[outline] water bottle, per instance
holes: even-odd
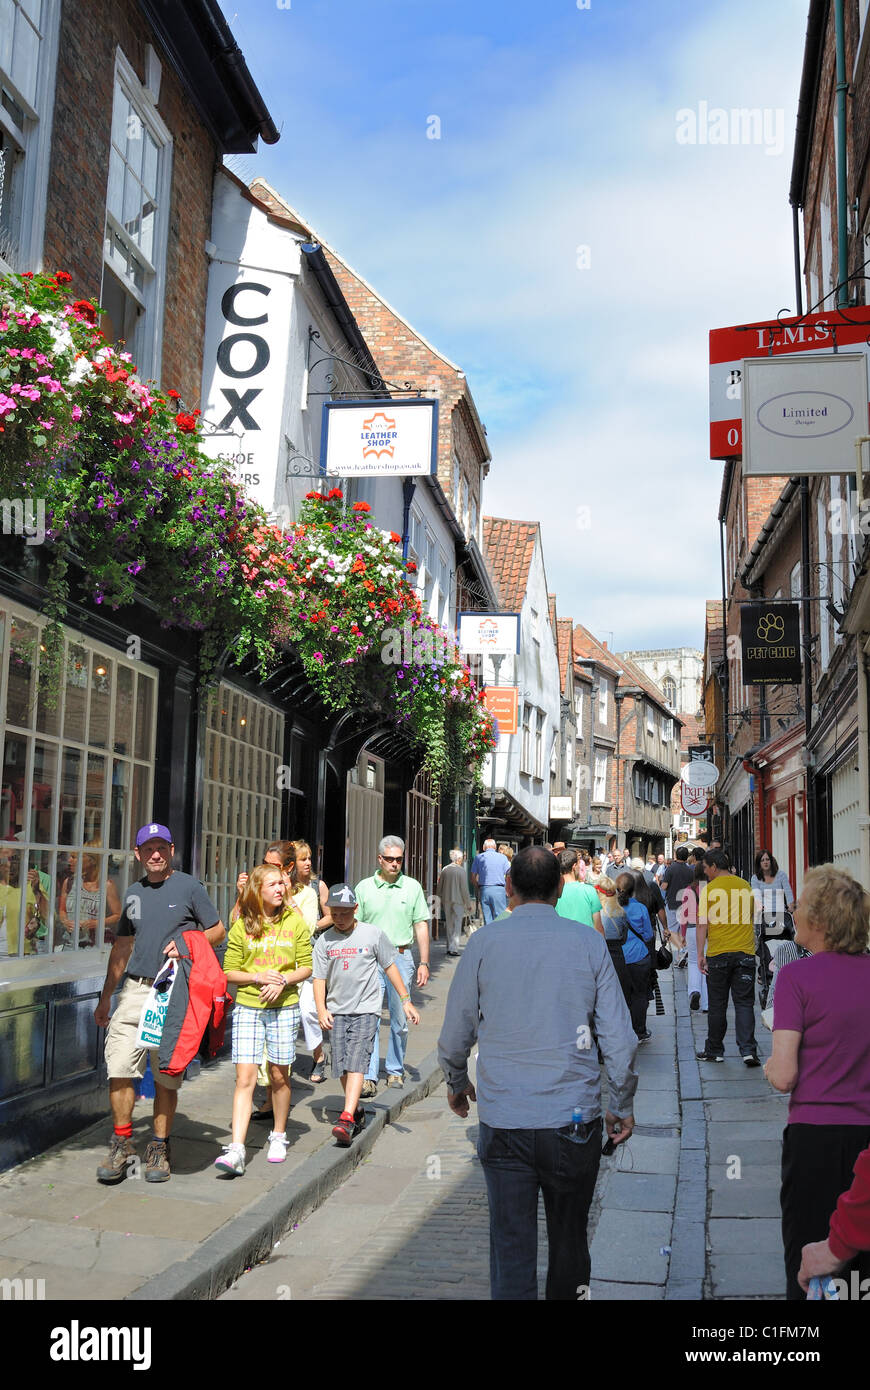
[[[559,1131],[568,1141],[577,1144],[583,1144],[587,1143],[592,1133],[594,1125],[588,1125],[583,1123],[583,1110],[578,1106],[574,1106],[571,1121],[566,1131]]]

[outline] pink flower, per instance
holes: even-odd
[[[126,424],[132,423],[135,418],[135,412],[125,412],[125,413],[113,411],[113,416],[120,422]]]
[[[46,375],[37,377],[37,382],[45,385],[49,394],[55,394],[62,391],[62,386],[60,382]]]
[[[49,431],[54,428],[55,422],[54,417],[47,420],[41,419],[37,420],[39,424]]]
[[[11,386],[10,390],[11,394],[20,396],[27,399],[34,401],[41,399],[41,394],[35,386],[31,385],[23,385],[16,383]]]
[[[17,407],[18,403],[10,396],[0,393],[0,416],[4,416],[14,411]]]
[[[71,412],[72,420],[77,421],[82,418],[82,411],[80,406],[74,405]]]

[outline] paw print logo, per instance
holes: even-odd
[[[781,641],[784,635],[784,621],[781,615],[767,613],[760,618],[758,625],[758,636],[767,642],[774,643]]]

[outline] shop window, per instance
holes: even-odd
[[[36,266],[40,258],[49,155],[50,119],[60,8],[59,0],[0,0],[0,259],[14,271]]]
[[[2,731],[3,758],[0,803],[0,957],[27,957],[102,946],[113,940],[123,892],[139,870],[130,848],[137,828],[152,815],[156,670],[65,632],[60,681],[53,692],[39,685],[39,668],[45,652],[42,620],[8,603],[0,611],[0,688],[6,691]],[[133,708],[142,709],[137,747],[132,747]]]
[[[211,695],[207,706],[203,820],[202,879],[224,922],[228,922],[230,911],[235,901],[237,876],[261,863],[266,844],[280,836],[281,789],[279,785],[279,768],[282,763],[284,743],[284,717],[265,703],[223,682]]]

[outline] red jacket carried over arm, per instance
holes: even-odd
[[[159,1070],[172,1075],[180,1075],[197,1053],[214,1007],[221,1014],[226,997],[227,980],[211,944],[200,931],[189,930],[174,938],[181,953],[159,1048]]]
[[[831,1221],[828,1241],[831,1250],[837,1260],[851,1260],[858,1252],[870,1249],[870,1146],[859,1155],[854,1168],[854,1180],[850,1189],[841,1195]]]

